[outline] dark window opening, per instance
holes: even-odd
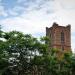
[[[63,44],[65,40],[64,39],[64,32],[61,32],[61,41]]]

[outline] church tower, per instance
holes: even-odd
[[[69,50],[67,51],[71,51],[71,26],[70,25],[64,26],[60,26],[56,23],[53,23],[53,26],[49,28],[47,26],[46,29],[46,36],[48,36],[49,37],[51,41],[50,42],[50,47],[53,48],[58,49],[62,51]]]

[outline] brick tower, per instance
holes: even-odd
[[[48,36],[51,40],[50,47],[53,48],[60,49],[62,51],[67,50],[71,51],[71,26],[70,25],[64,26],[60,26],[56,23],[53,23],[53,26],[49,28],[47,26],[46,29],[46,36]]]

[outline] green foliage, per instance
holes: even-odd
[[[40,40],[40,41],[36,38],[35,38],[29,34],[24,34],[20,32],[16,31],[7,32],[3,32],[1,29],[0,34],[0,38],[4,39],[2,40],[0,40],[0,73],[3,75],[11,75],[9,74],[16,75],[39,75],[39,73],[42,73],[42,75],[66,75],[64,74],[69,75],[73,75],[75,74],[74,70],[75,72],[75,55],[74,57],[72,53],[63,53],[63,56],[61,60],[58,59],[58,54],[59,50],[50,48],[49,50],[50,40],[48,37],[42,37]]]

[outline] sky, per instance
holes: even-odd
[[[75,0],[0,0],[0,25],[2,25],[3,30],[6,31],[10,31],[15,30],[23,32],[27,34],[31,34],[36,37],[38,37],[45,36],[46,32],[46,27],[51,27],[53,23],[54,22],[58,23],[60,25],[65,26],[69,24],[71,25],[71,44],[73,52],[75,52],[74,50],[75,48],[74,44],[75,46]]]

